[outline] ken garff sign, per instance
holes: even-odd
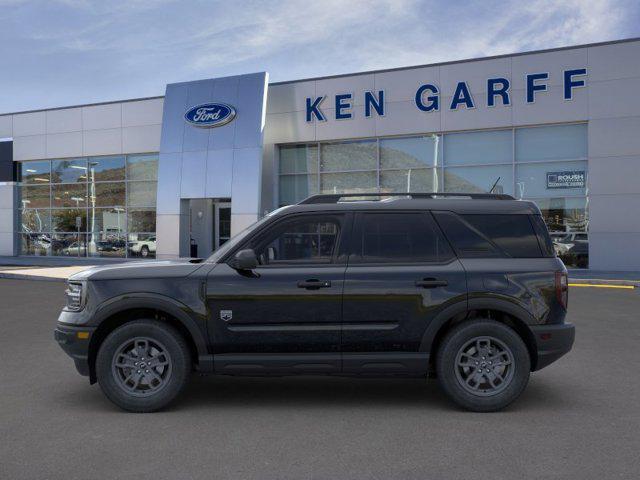
[[[231,122],[236,117],[236,111],[233,106],[223,103],[207,103],[194,106],[187,110],[184,115],[185,120],[190,124],[199,127],[203,127],[210,128],[223,126]]]
[[[566,188],[584,188],[586,183],[586,175],[584,170],[577,171],[546,172],[547,189]]]
[[[499,105],[507,106],[511,105],[513,95],[511,91],[511,84],[509,79],[504,77],[494,77],[486,79],[486,107],[493,107]],[[441,108],[441,90],[435,83],[423,83],[416,89],[414,99],[416,108],[423,112],[438,112]],[[450,111],[475,108],[479,104],[471,93],[471,89],[467,81],[458,81],[452,92],[444,92],[445,96],[451,95],[451,99],[446,106]],[[525,79],[523,99],[529,104],[535,103],[536,97],[548,91],[549,72],[527,73]],[[563,100],[572,100],[575,89],[586,86],[587,68],[582,68],[563,70]],[[385,90],[379,90],[375,92],[369,91],[364,92],[363,105],[364,118],[374,115],[385,116]],[[350,93],[339,93],[334,96],[334,103],[326,108],[335,110],[335,120],[351,119],[354,115],[353,108],[354,95]],[[323,109],[326,96],[306,97],[306,122],[326,121],[327,117]]]

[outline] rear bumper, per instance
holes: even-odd
[[[77,370],[82,376],[89,376],[90,372],[88,360],[89,343],[96,328],[72,326],[59,323],[54,331],[54,338],[63,350],[66,353],[73,359]],[[78,336],[79,332],[82,335]]]
[[[532,331],[537,345],[537,361],[534,370],[539,370],[549,365],[570,351],[573,345],[575,337],[575,328],[573,324],[567,323],[556,325],[549,325],[531,326]]]

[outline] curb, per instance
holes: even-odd
[[[32,275],[20,274],[18,273],[0,272],[0,279],[25,280],[45,281],[54,282],[66,282],[67,278],[54,277],[48,276]]]

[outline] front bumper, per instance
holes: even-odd
[[[573,345],[575,337],[575,328],[573,324],[569,323],[555,325],[548,325],[530,326],[535,339],[537,347],[537,361],[534,370],[539,370],[549,365],[570,351]]]
[[[73,359],[77,370],[82,376],[90,376],[90,371],[88,359],[89,346],[92,336],[95,331],[95,327],[75,326],[59,323],[54,331],[54,338],[63,350],[66,353]]]

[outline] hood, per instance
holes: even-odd
[[[186,260],[178,260],[168,261],[148,261],[130,262],[118,264],[93,267],[79,272],[69,277],[69,280],[79,281],[86,280],[102,280],[160,278],[174,278],[185,277],[192,273],[203,265],[203,263]]]

